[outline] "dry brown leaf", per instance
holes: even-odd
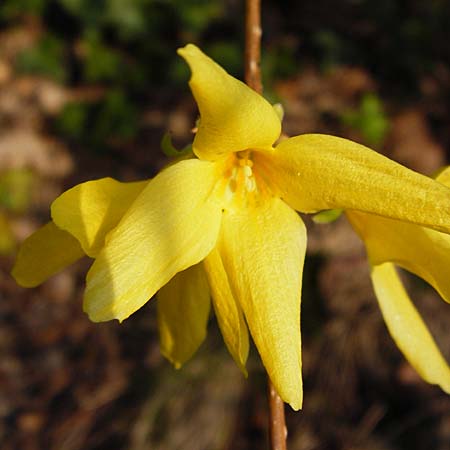
[[[14,169],[29,168],[44,176],[57,178],[66,176],[72,170],[73,162],[69,155],[58,142],[52,139],[42,137],[39,133],[24,129],[13,129],[5,133],[0,134],[0,166],[3,170]]]

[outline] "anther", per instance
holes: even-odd
[[[251,166],[247,165],[246,164],[243,168],[244,175],[247,177],[251,177],[253,172],[252,173],[252,169]]]
[[[246,190],[249,192],[253,192],[255,190],[256,186],[256,185],[255,181],[253,177],[247,177],[245,181]]]

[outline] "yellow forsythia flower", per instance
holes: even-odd
[[[437,347],[435,342],[405,290],[395,269],[394,265],[404,268],[425,280],[434,287],[444,300],[450,303],[450,275],[448,263],[450,252],[450,235],[410,223],[382,217],[359,211],[347,211],[346,215],[355,230],[365,243],[371,267],[371,276],[377,298],[386,324],[393,338],[410,363],[426,382],[440,385],[443,390],[450,394],[450,369]],[[445,185],[450,186],[450,167],[446,167],[436,178]]]
[[[306,246],[306,228],[296,211],[307,213],[336,208],[359,211],[419,225],[450,233],[450,189],[440,183],[412,171],[354,142],[328,135],[304,135],[287,139],[274,146],[282,131],[279,116],[265,99],[231,76],[192,44],[178,51],[192,69],[190,85],[200,111],[200,120],[193,144],[194,158],[169,166],[150,181],[125,184],[107,178],[75,186],[54,201],[51,208],[52,220],[23,243],[13,274],[23,286],[34,286],[84,254],[96,259],[87,275],[84,308],[93,321],[124,320],[158,292],[158,316],[162,351],[177,367],[191,357],[205,337],[211,298],[224,340],[233,358],[244,371],[249,347],[249,330],[268,373],[281,397],[296,410],[302,406],[300,312],[302,272]],[[432,382],[444,382],[428,376]]]

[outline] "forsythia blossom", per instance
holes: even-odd
[[[205,337],[211,299],[224,340],[235,361],[244,372],[249,346],[249,330],[271,379],[283,400],[298,410],[302,404],[300,309],[302,272],[306,246],[306,228],[296,211],[307,213],[336,208],[346,210],[351,221],[366,243],[373,266],[373,278],[386,321],[401,349],[427,380],[450,391],[449,369],[386,261],[392,261],[419,274],[436,286],[446,299],[443,283],[445,260],[429,261],[429,244],[437,255],[448,250],[450,227],[450,189],[441,183],[418,174],[354,142],[327,135],[305,135],[293,137],[276,144],[281,132],[280,119],[274,109],[264,98],[230,75],[192,44],[178,51],[192,69],[190,85],[200,111],[200,119],[193,145],[194,157],[169,166],[149,182],[121,183],[108,178],[81,184],[64,193],[52,203],[52,220],[24,242],[12,273],[22,286],[34,286],[85,254],[95,260],[87,276],[84,309],[93,321],[124,320],[158,293],[158,318],[162,351],[177,367],[189,359]],[[423,250],[414,250],[405,238],[411,238],[414,245],[418,234],[423,234]]]
[[[347,211],[346,215],[354,229],[365,243],[369,260],[371,264],[371,276],[377,298],[386,324],[393,338],[411,364],[423,378],[430,383],[440,385],[445,392],[450,393],[450,369],[442,356],[431,335],[405,290],[393,265],[397,265],[424,279],[436,289],[445,301],[450,302],[450,283],[448,261],[450,253],[450,235],[424,227],[359,211]],[[450,187],[450,167],[446,167],[437,177],[436,180]]]

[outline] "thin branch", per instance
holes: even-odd
[[[261,50],[261,38],[262,34],[261,21],[261,9],[260,0],[246,0],[246,18],[245,29],[246,33],[245,54],[245,81],[250,87],[259,93],[262,93],[262,87],[260,66]]]
[[[259,93],[262,93],[262,86],[260,65],[261,51],[261,38],[262,34],[261,21],[261,7],[260,0],[246,0],[246,29],[245,58],[245,81],[250,87]],[[287,430],[285,422],[284,403],[279,396],[269,377],[268,378],[268,384],[269,406],[270,415],[269,422],[270,444],[271,450],[286,450],[286,446]]]
[[[287,429],[285,421],[284,403],[278,394],[269,377],[268,379],[268,390],[269,400],[270,420],[269,425],[271,450],[286,450]]]

